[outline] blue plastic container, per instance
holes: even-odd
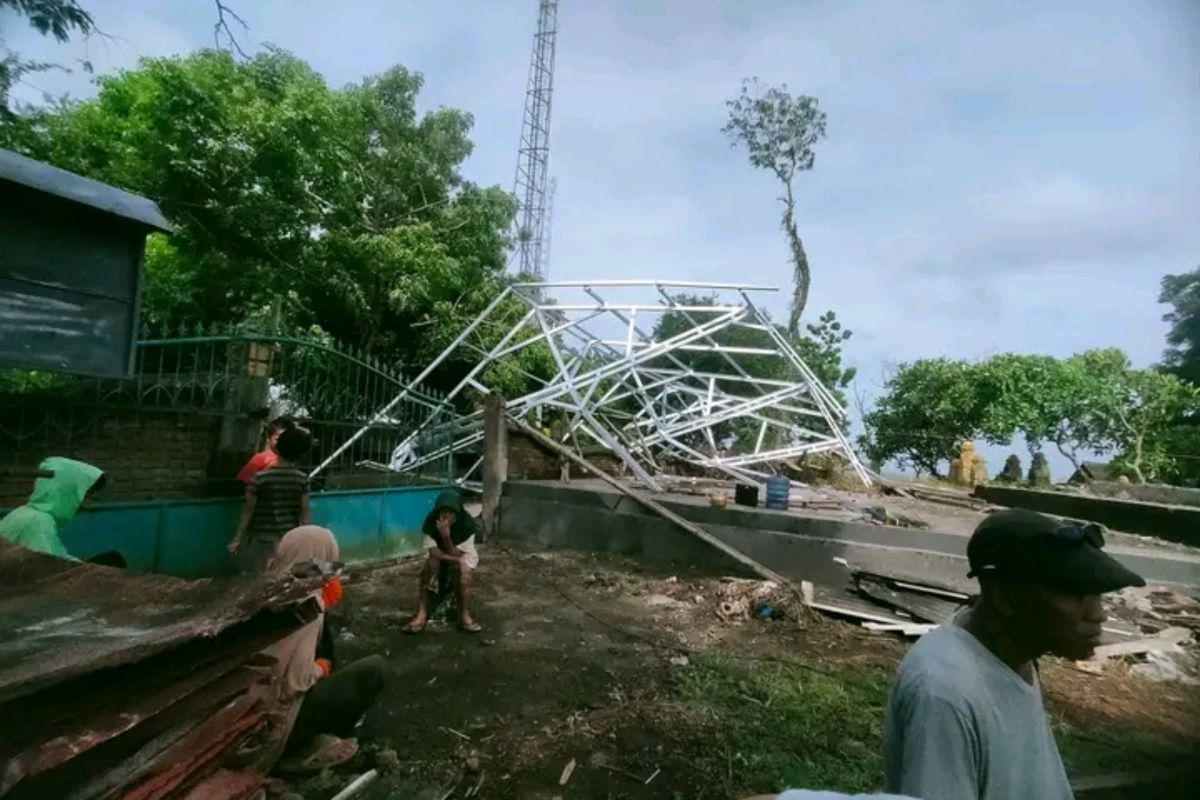
[[[771,476],[766,483],[766,508],[785,511],[789,509],[790,488],[790,480],[784,476]]]

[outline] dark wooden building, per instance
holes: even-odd
[[[169,225],[153,201],[5,150],[0,150],[0,366],[57,371],[99,376],[129,375],[137,336],[143,252],[147,233],[169,230]]]

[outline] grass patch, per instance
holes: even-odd
[[[787,788],[817,788],[847,792],[867,792],[881,787],[883,780],[881,744],[884,713],[891,671],[878,667],[840,665],[833,676],[778,662],[743,662],[717,656],[700,658],[681,672],[678,688],[683,704],[703,721],[708,745],[702,750],[705,771],[720,783],[726,796],[777,791]]]
[[[1163,767],[1178,767],[1194,756],[1194,751],[1189,750],[1189,743],[1176,741],[1135,729],[1107,726],[1097,729],[1085,729],[1060,718],[1052,723],[1052,729],[1067,772],[1071,778]]]

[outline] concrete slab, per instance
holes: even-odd
[[[812,513],[782,512],[731,506],[724,509],[711,508],[702,497],[659,495],[655,498],[684,518],[705,528],[722,540],[790,578],[841,587],[849,574],[833,560],[841,557],[857,567],[874,571],[895,571],[967,592],[974,591],[974,582],[966,579],[966,538],[962,533],[876,525]],[[610,487],[578,482],[565,485],[555,482],[507,482],[501,505],[501,535],[535,542],[544,547],[614,552],[658,561],[688,563],[729,574],[744,574],[739,565]],[[1200,557],[1187,552],[1116,546],[1109,548],[1118,559],[1153,582],[1200,588]]]

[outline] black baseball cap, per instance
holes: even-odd
[[[968,543],[967,552],[970,569],[968,577],[991,575],[1007,579],[1035,583],[1072,594],[1098,594],[1115,591],[1131,586],[1145,586],[1145,580],[1103,551],[1103,527],[1097,524],[1069,522],[1024,509],[1006,509],[990,515],[977,526]]]

